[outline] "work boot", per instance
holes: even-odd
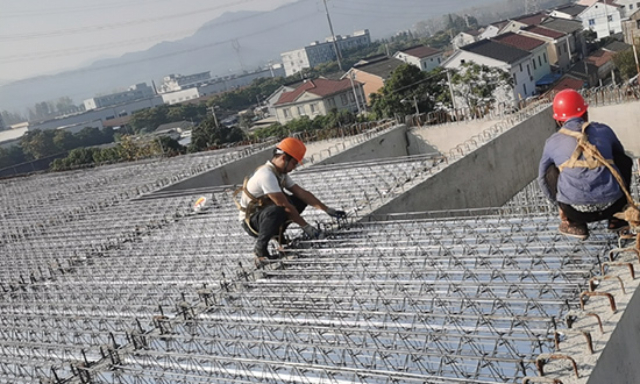
[[[562,220],[558,228],[559,232],[567,236],[573,237],[582,240],[586,240],[589,236],[589,231],[586,223],[578,223],[572,222],[568,220]]]
[[[608,221],[607,229],[610,231],[614,232],[618,232],[629,229],[629,223],[626,221],[621,219],[615,218],[610,218]]]

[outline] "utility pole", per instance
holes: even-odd
[[[211,106],[210,108],[214,119],[215,126],[218,130],[219,128],[219,126],[217,118],[215,111],[215,106]]]
[[[358,114],[361,114],[362,112],[358,96],[357,90],[356,90],[353,78],[353,74],[352,72],[348,72],[348,77],[350,81],[352,90],[354,94],[356,104],[358,112]]]
[[[329,13],[326,0],[323,0],[326,12],[328,22],[332,38],[334,50],[335,50],[336,57],[339,68],[340,71],[343,72],[343,70],[341,62],[341,56],[339,48],[337,44],[337,43]]]
[[[450,95],[452,103],[453,110],[455,111],[456,109],[455,97],[451,81],[450,73],[448,69],[446,69],[447,78],[448,88],[449,86]]]

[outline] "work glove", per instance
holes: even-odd
[[[309,224],[305,225],[307,226],[302,227],[303,232],[310,238],[315,240],[320,239],[324,239],[325,235],[317,228]]]
[[[347,214],[346,212],[342,210],[338,210],[331,208],[327,208],[326,213],[330,216],[337,219],[342,219],[346,218]]]

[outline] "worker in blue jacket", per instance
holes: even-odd
[[[578,138],[584,133],[588,141],[596,147],[604,159],[618,171],[628,190],[631,181],[632,167],[632,159],[625,154],[623,146],[611,128],[604,124],[588,121],[588,106],[581,95],[574,90],[563,90],[556,95],[553,104],[554,118],[561,129],[546,140],[539,166],[538,182],[545,195],[558,206],[560,219],[559,231],[565,235],[585,240],[590,235],[587,223],[608,219],[608,230],[620,230],[628,226],[628,222],[612,217],[616,213],[622,211],[627,202],[626,198],[619,184],[610,170],[590,156],[585,156],[577,146]]]

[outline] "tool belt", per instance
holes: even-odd
[[[250,221],[251,216],[255,213],[266,207],[274,204],[272,200],[267,196],[256,197],[248,191],[247,186],[250,176],[244,177],[243,185],[235,190],[233,194],[233,199],[236,206],[239,210],[245,213],[245,216],[243,220],[249,230],[257,236],[260,233],[251,226]],[[267,166],[276,176],[279,182],[280,189],[284,189],[284,178],[277,177],[275,170],[270,164],[268,164],[257,168],[254,174],[259,170]],[[242,192],[248,197],[249,201],[246,207],[242,206],[238,197]]]

